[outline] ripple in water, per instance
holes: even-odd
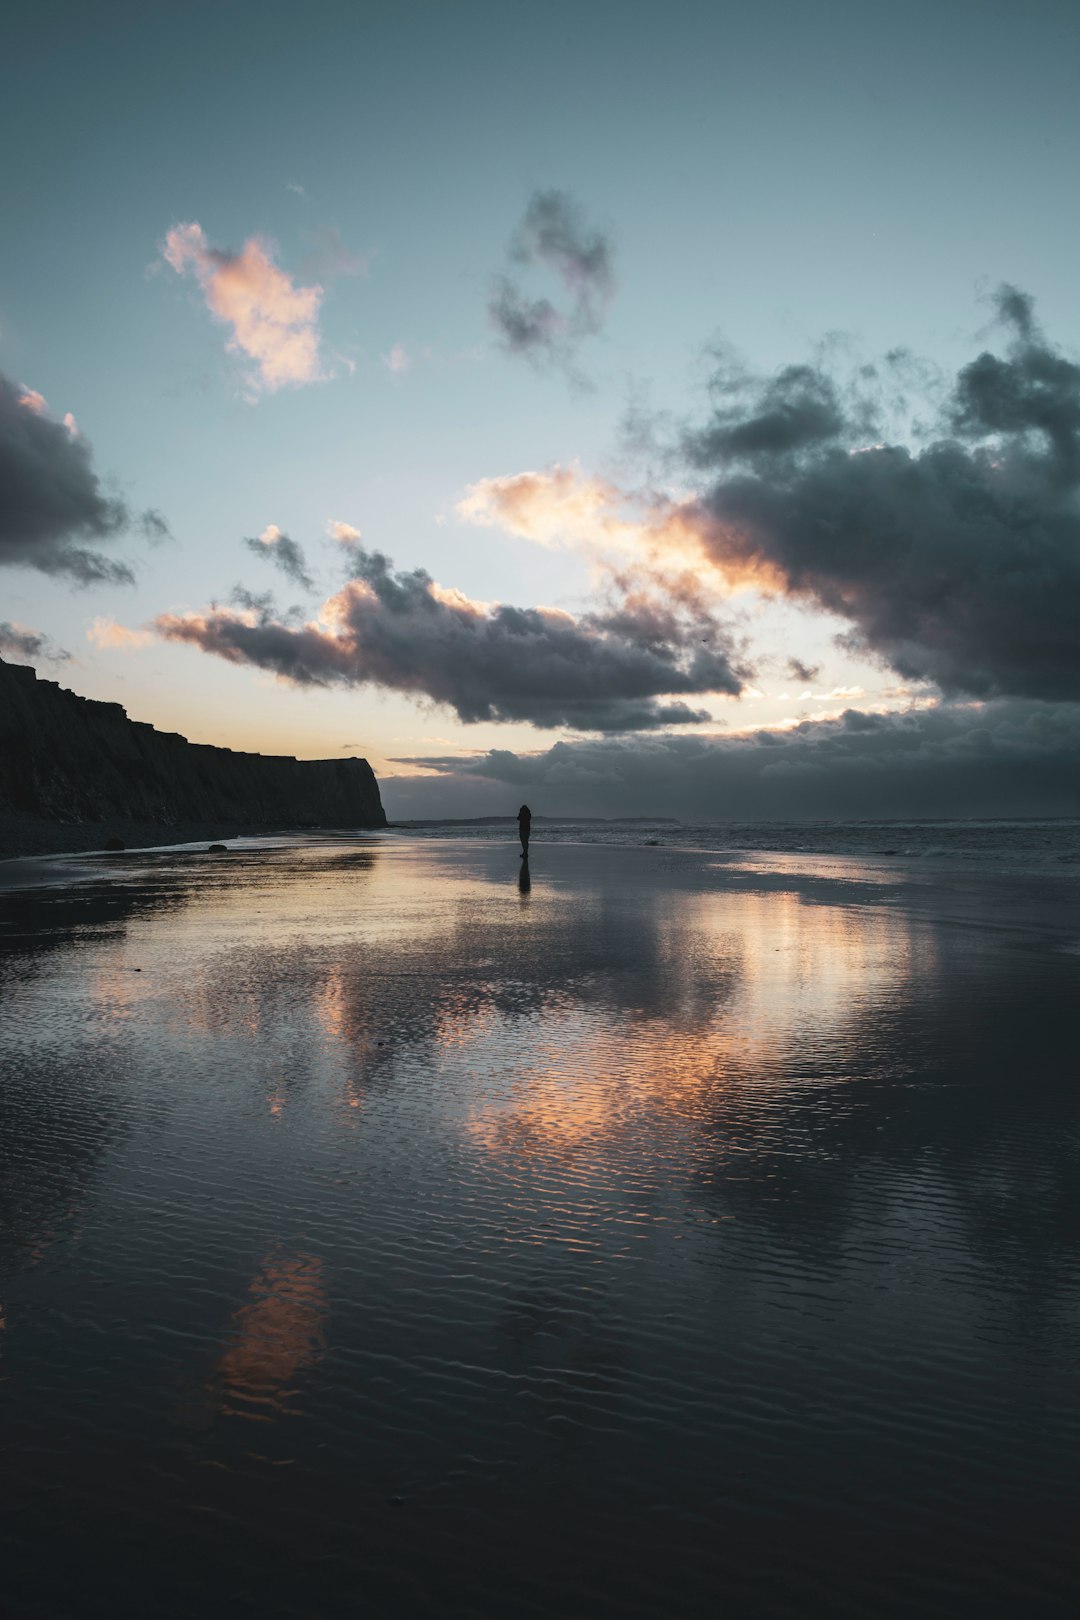
[[[396,1616],[1030,1615],[1062,1612],[1074,1592],[1080,1278],[1073,1022],[1080,962],[1062,946],[1060,906],[1035,883],[933,890],[849,861],[808,874],[789,861],[737,870],[685,851],[536,845],[526,886],[512,846],[377,839],[243,848],[213,862],[185,852],[133,858],[97,879],[0,895],[0,1276],[0,1377],[9,1417],[1,1460],[3,1601],[15,1616]]]

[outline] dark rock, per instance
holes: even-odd
[[[177,734],[163,733],[148,724],[130,720],[121,705],[84,699],[51,681],[39,680],[34,669],[0,660],[0,811],[70,822],[132,821],[166,826],[182,822],[257,826],[384,827],[386,822],[375,776],[366,760],[357,758],[305,761],[286,756],[268,756],[191,743]]]
[[[213,843],[208,846],[208,852],[212,853],[223,852],[227,852],[227,846],[223,843]]]

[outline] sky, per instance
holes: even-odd
[[[1080,220],[1073,200],[1080,119],[1080,16],[1070,3],[785,3],[363,3],[34,4],[9,11],[0,286],[0,655],[193,741],[308,758],[361,754],[376,768],[391,817],[501,813],[527,796],[535,812],[733,817],[1080,813]]]

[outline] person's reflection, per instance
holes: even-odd
[[[519,872],[518,883],[519,892],[524,896],[529,894],[531,890],[531,881],[528,857],[526,853],[522,858],[522,860]]]

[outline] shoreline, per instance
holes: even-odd
[[[629,890],[661,888],[670,894],[787,894],[803,905],[875,910],[1007,935],[1025,934],[1057,951],[1080,954],[1080,932],[1076,920],[1078,869],[953,859],[898,858],[850,850],[832,852],[789,849],[718,849],[695,843],[629,844],[560,839],[534,842],[531,891],[534,899],[601,878]],[[361,842],[464,875],[518,885],[520,862],[515,839],[496,837],[419,837],[393,823],[379,829],[284,826],[280,823],[78,823],[29,828],[43,843],[16,854],[5,846],[6,824],[0,819],[0,895],[19,889],[64,888],[94,880],[139,885],[141,872],[152,887],[162,860],[190,857],[200,872],[228,857],[208,854],[210,844],[220,842],[245,865],[257,853],[276,861],[287,855],[289,846],[324,846],[327,854]],[[107,825],[110,835],[126,835],[124,851],[106,851],[100,834]]]

